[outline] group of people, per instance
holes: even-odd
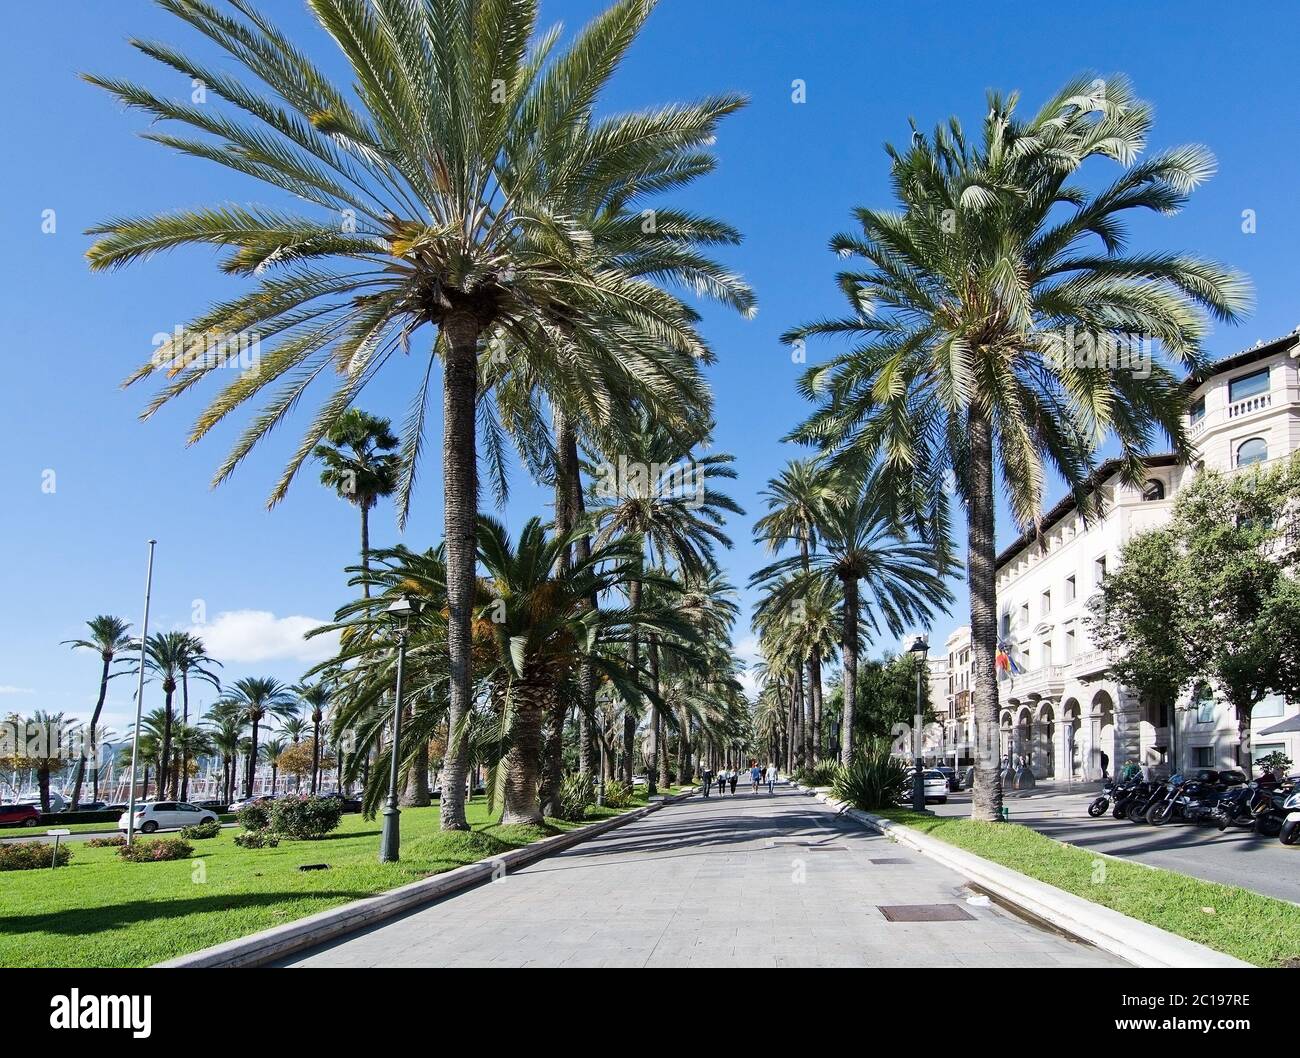
[[[709,797],[715,783],[720,796],[729,792],[734,795],[742,773],[733,768],[722,767],[715,773],[709,765],[703,765],[700,775],[703,797]],[[765,768],[753,759],[747,773],[751,783],[752,792],[756,794],[765,782],[770,795],[774,792],[774,786],[778,779],[779,769],[775,763],[769,763]]]

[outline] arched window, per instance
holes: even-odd
[[[1262,462],[1268,459],[1267,443],[1264,438],[1256,437],[1244,442],[1238,447],[1236,465],[1240,467]]]
[[[1162,481],[1158,479],[1149,479],[1144,483],[1142,494],[1144,501],[1152,501],[1163,500],[1165,497],[1165,487]]]

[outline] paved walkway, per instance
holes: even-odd
[[[1030,924],[993,905],[970,906],[961,876],[844,819],[805,795],[779,785],[775,796],[741,789],[735,796],[689,799],[506,877],[371,929],[290,958],[285,965],[316,966],[981,966],[1122,966],[1114,957]],[[964,917],[956,921],[889,921],[879,906],[935,904]]]
[[[1160,827],[1135,824],[1106,815],[1093,820],[1085,811],[1096,792],[1081,793],[1046,791],[1006,799],[1011,821],[1025,825],[1059,841],[1208,880],[1233,885],[1300,904],[1300,846],[1287,847],[1277,840],[1235,827],[1220,833],[1217,828],[1176,822]],[[956,794],[944,805],[930,806],[939,815],[969,815],[969,794]]]

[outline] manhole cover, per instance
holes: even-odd
[[[909,864],[915,861],[905,858],[873,858],[868,861],[876,865],[892,865]]]
[[[961,905],[948,903],[944,904],[899,905],[878,905],[878,909],[888,922],[925,922],[975,920]]]

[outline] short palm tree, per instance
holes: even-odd
[[[806,572],[801,554],[779,560],[754,574],[753,583],[770,588],[770,605],[777,610],[793,610],[801,598],[829,580],[837,581],[842,595],[842,631],[840,644],[845,700],[841,746],[841,763],[850,764],[853,754],[853,715],[856,704],[856,674],[862,624],[873,634],[883,630],[896,637],[910,628],[928,627],[934,610],[952,600],[945,579],[955,571],[942,550],[907,537],[890,511],[890,498],[875,477],[859,484],[847,478],[841,479],[841,499],[821,505],[817,524],[824,549],[810,556]]]
[[[182,696],[182,724],[189,725],[190,716],[188,691],[190,675],[220,691],[220,680],[211,670],[211,666],[221,667],[221,663],[207,656],[205,646],[201,638],[193,633],[182,633],[184,640],[181,647],[178,663]],[[179,790],[173,794],[182,800],[188,799],[189,768],[190,754],[182,752]]]
[[[244,797],[252,797],[255,767],[258,756],[259,729],[264,720],[271,718],[283,720],[294,714],[297,708],[297,699],[289,686],[272,677],[246,677],[236,681],[226,689],[218,703],[234,707],[239,717],[248,724],[250,731],[250,749],[246,764]]]
[[[323,464],[321,483],[335,489],[339,496],[359,508],[361,524],[361,566],[366,572],[369,568],[369,513],[381,498],[391,495],[397,488],[401,463],[400,457],[392,452],[399,444],[389,421],[352,407],[336,419],[326,434],[327,441],[316,446],[313,454]],[[364,581],[365,590],[369,590],[368,582]]]
[[[328,682],[322,681],[300,685],[296,690],[307,712],[306,719],[310,724],[313,742],[313,753],[311,779],[311,794],[317,794],[320,777],[321,739],[322,728],[331,700],[331,692]],[[288,724],[283,727],[287,733]]]
[[[928,137],[916,131],[906,152],[888,149],[898,210],[856,209],[860,232],[834,236],[831,249],[862,264],[837,277],[852,306],[850,315],[799,326],[784,337],[792,343],[817,334],[853,340],[853,349],[807,371],[800,387],[822,405],[793,435],[824,448],[838,466],[882,464],[901,500],[926,519],[934,536],[947,535],[947,478],[966,507],[977,752],[974,817],[996,820],[1001,799],[996,737],[998,717],[994,501],[997,466],[1017,521],[1030,526],[1040,517],[1049,467],[1062,477],[1082,502],[1099,443],[1109,434],[1118,440],[1124,480],[1137,485],[1144,471],[1142,458],[1160,434],[1185,455],[1185,391],[1173,371],[1158,360],[1138,370],[1086,354],[1142,339],[1186,369],[1201,367],[1207,316],[1234,321],[1249,303],[1249,286],[1240,274],[1184,253],[1126,253],[1124,223],[1137,212],[1173,213],[1213,170],[1213,158],[1201,147],[1178,147],[1141,159],[1153,112],[1123,81],[1081,79],[1068,83],[1027,121],[1016,114],[1017,98],[992,95],[979,139],[968,140],[955,119]],[[1104,159],[1122,167],[1113,182],[1092,192],[1074,179],[1090,159]]]
[[[223,782],[221,799],[228,802],[234,799],[237,761],[246,724],[241,707],[233,703],[217,702],[208,712],[205,717],[206,728],[215,753],[221,756]]]
[[[275,796],[277,792],[277,787],[280,755],[283,754],[288,745],[287,739],[278,734],[268,738],[259,748],[258,755],[261,762],[271,768],[272,776],[271,797]]]
[[[117,659],[131,648],[132,644],[129,634],[129,622],[111,615],[101,615],[87,622],[90,638],[63,642],[75,649],[89,649],[99,654],[102,664],[98,695],[87,734],[87,746],[83,748],[76,770],[71,801],[71,810],[75,811],[78,807],[88,758],[94,762],[92,773],[92,800],[98,801],[98,725],[105,701],[108,684],[113,675],[110,670]]]
[[[614,370],[575,365],[573,356],[624,364],[632,374],[656,377],[665,393],[697,389],[704,350],[694,311],[659,285],[654,269],[628,271],[591,249],[599,241],[572,210],[565,187],[595,169],[624,175],[630,191],[657,179],[643,164],[669,142],[685,153],[677,164],[703,169],[718,120],[743,102],[735,95],[628,116],[594,116],[592,107],[654,6],[649,0],[619,0],[556,55],[559,32],[537,33],[535,0],[408,4],[376,0],[318,0],[310,10],[342,51],[353,83],[342,91],[287,37],[243,0],[231,16],[194,0],[160,0],[166,9],[196,29],[256,79],[253,85],[168,45],[137,40],[144,54],[205,84],[212,101],[202,107],[173,103],[134,83],[92,75],[88,80],[156,119],[176,122],[197,134],[145,133],[155,141],[253,177],[324,212],[311,216],[283,208],[231,205],[113,220],[92,229],[91,268],[108,270],[185,244],[228,248],[225,271],[255,278],[256,288],[212,308],[184,329],[188,336],[259,334],[273,340],[257,370],[238,374],[197,420],[193,440],[272,385],[280,386],[216,472],[223,480],[319,379],[338,376],[271,496],[279,500],[316,444],[386,364],[409,349],[425,326],[437,331],[436,341],[426,341],[403,448],[407,495],[416,472],[435,357],[442,358],[444,527],[447,547],[452,727],[458,729],[471,706],[470,630],[477,526],[476,416],[481,345],[505,337],[544,374],[596,380]],[[226,359],[192,353],[192,339],[173,342],[130,377],[132,382],[166,369],[169,377],[148,412],[194,386]],[[449,749],[441,808],[443,827],[464,830],[465,747]],[[645,238],[671,248],[674,231],[644,231]]]

